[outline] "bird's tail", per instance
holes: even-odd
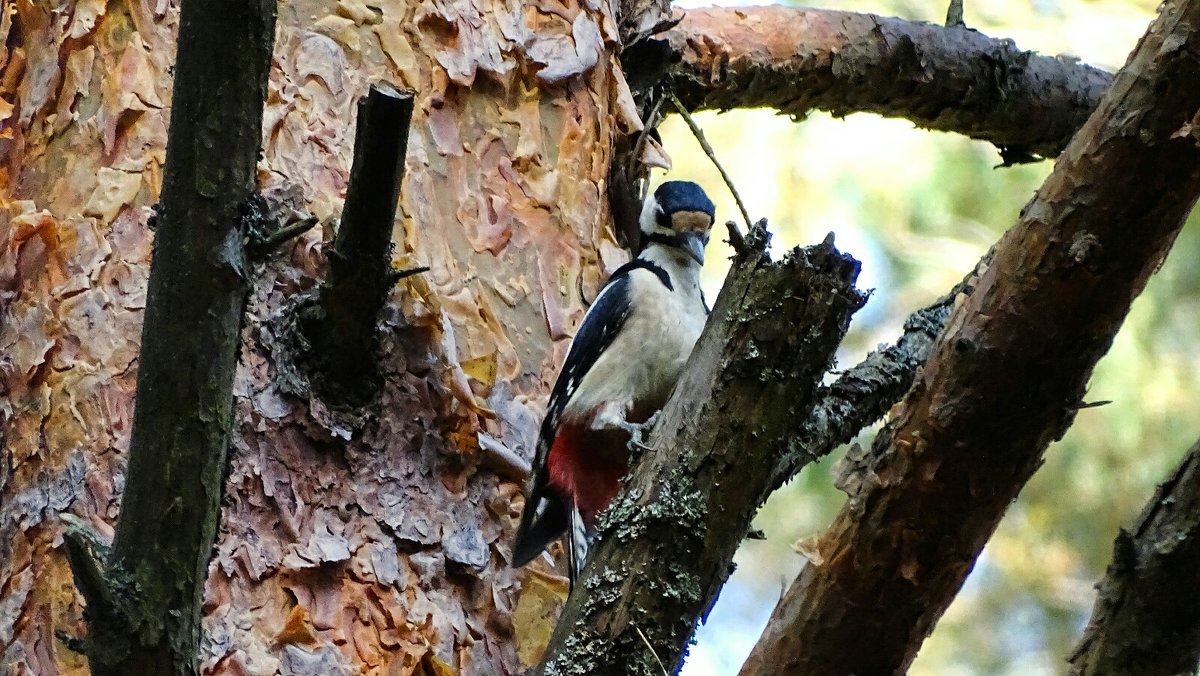
[[[531,496],[527,502],[517,533],[514,540],[512,565],[516,567],[523,566],[536,557],[553,541],[568,530],[570,508],[556,495],[549,493],[542,496]]]
[[[535,508],[525,510],[514,541],[512,566],[516,567],[523,566],[542,553],[550,543],[565,533],[566,537],[565,547],[568,557],[568,577],[572,587],[582,572],[594,535],[586,525],[577,507],[569,505],[552,493],[539,498]]]
[[[586,525],[577,507],[572,507],[570,511],[569,528],[567,529],[568,573],[571,589],[580,577],[587,559],[594,534]]]

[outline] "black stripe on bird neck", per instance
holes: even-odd
[[[656,275],[663,285],[671,292],[675,289],[668,271],[652,261],[636,257],[616,270],[606,283],[606,286],[626,276],[635,269],[644,269]]]
[[[668,235],[657,232],[651,233],[643,233],[641,240],[641,249],[643,250],[652,243],[679,248],[686,248],[682,237],[677,234]]]

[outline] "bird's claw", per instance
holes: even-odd
[[[658,450],[646,443],[647,438],[657,422],[661,412],[656,412],[643,423],[633,423],[625,422],[623,427],[629,435],[628,447],[631,452],[636,453],[643,451],[655,451]]]

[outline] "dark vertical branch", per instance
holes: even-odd
[[[136,407],[122,507],[111,552],[87,543],[77,528],[69,531],[73,562],[88,604],[89,632],[87,647],[92,674],[195,674],[200,628],[200,607],[207,566],[219,519],[219,504],[231,422],[232,392],[245,294],[244,207],[255,186],[265,93],[274,39],[275,0],[184,0],[181,12],[168,147],[139,361]]]
[[[386,85],[375,85],[359,103],[353,163],[340,227],[329,256],[329,274],[320,291],[318,316],[311,325],[310,336],[317,366],[323,377],[322,385],[331,393],[354,402],[360,402],[370,398],[378,383],[375,359],[377,316],[396,277],[390,266],[391,236],[403,173],[414,101],[413,92],[398,92]]]
[[[1122,530],[1115,541],[1112,561],[1102,582],[1090,622],[1071,660],[1071,674],[1082,676],[1106,674],[1194,674],[1200,664],[1200,608],[1195,591],[1200,588],[1200,440],[1187,453],[1171,477],[1160,486],[1135,523],[1132,532]]]

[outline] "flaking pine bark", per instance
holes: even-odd
[[[606,274],[627,258],[608,227],[604,185],[613,138],[639,128],[633,100],[616,64],[617,23],[608,6],[570,4],[534,14],[504,3],[332,2],[301,0],[281,4],[266,106],[258,178],[270,201],[327,219],[340,213],[350,166],[355,101],[376,81],[418,90],[393,254],[395,267],[431,266],[396,286],[380,321],[382,393],[366,424],[352,428],[318,397],[295,397],[293,375],[277,358],[291,346],[290,302],[316,285],[325,267],[319,230],[244,271],[249,289],[233,403],[234,422],[224,508],[205,593],[201,665],[210,672],[404,673],[446,665],[461,673],[513,673],[518,667],[513,615],[520,576],[507,565],[511,515],[520,504],[520,481],[493,470],[479,439],[527,453],[553,370],[582,311]],[[178,19],[177,2],[75,3],[64,12],[29,3],[6,4],[4,75],[3,233],[4,466],[0,515],[0,639],[5,667],[39,674],[85,672],[85,661],[54,634],[83,635],[82,609],[60,545],[60,511],[68,511],[108,536],[120,508],[155,203],[160,195]]]
[[[200,666],[206,673],[513,673],[536,661],[561,602],[561,584],[539,572],[510,569],[509,538],[521,499],[521,457],[529,458],[545,395],[576,324],[605,276],[628,257],[613,234],[606,185],[615,145],[641,127],[637,105],[619,63],[620,47],[665,26],[666,6],[657,2],[602,3],[549,0],[543,3],[292,0],[281,4],[265,105],[257,181],[280,221],[311,213],[327,224],[242,270],[247,292],[233,392],[230,456],[218,531],[204,591]],[[55,8],[25,0],[6,0],[0,21],[0,352],[2,358],[0,503],[0,664],[19,673],[85,673],[88,665],[69,640],[84,634],[83,608],[62,549],[63,511],[108,539],[122,505],[154,220],[162,186],[179,6],[170,0],[82,1]],[[417,91],[401,199],[392,237],[394,267],[430,266],[393,289],[379,321],[381,393],[364,415],[348,418],[306,387],[288,357],[295,348],[295,304],[319,284],[349,176],[355,102],[377,81]],[[971,107],[957,132],[1000,127],[991,110]],[[1095,99],[1090,88],[1068,107],[1038,113],[1073,119]],[[197,479],[185,469],[162,492]],[[843,111],[871,106],[848,95]],[[1031,149],[1054,148],[1053,141],[1025,140]],[[1069,81],[1077,66],[1053,62]],[[919,118],[915,107],[887,112]],[[516,606],[522,584],[531,602]]]

